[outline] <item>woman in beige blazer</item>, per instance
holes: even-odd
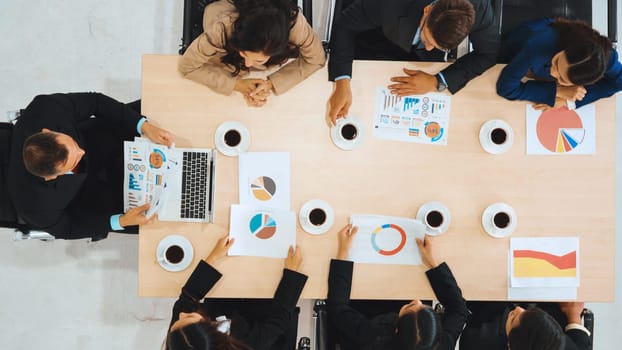
[[[270,93],[282,94],[323,66],[326,60],[324,51],[320,40],[292,0],[219,0],[207,6],[204,11],[203,24],[204,32],[193,41],[179,61],[179,70],[185,77],[208,86],[218,93],[229,95],[235,90],[241,93],[249,104],[255,106],[262,106]],[[283,65],[280,69],[270,75],[265,79],[244,79],[250,70],[262,70],[275,65]],[[291,62],[285,64],[289,58],[294,58]]]

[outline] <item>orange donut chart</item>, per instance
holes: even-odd
[[[373,247],[375,251],[382,255],[389,256],[395,255],[401,251],[406,244],[407,238],[405,231],[399,226],[394,224],[385,224],[378,227],[372,232],[371,241]],[[376,238],[377,234],[384,230],[389,228],[393,229],[399,232],[401,236],[401,241],[395,249],[391,250],[383,250],[379,248],[376,242]]]

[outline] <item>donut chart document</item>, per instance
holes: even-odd
[[[420,221],[408,218],[395,217],[372,215],[352,215],[350,220],[353,226],[358,226],[358,232],[355,236],[350,253],[350,259],[355,262],[360,263],[389,264],[416,265],[423,264],[416,243],[415,238],[424,239],[426,227]]]

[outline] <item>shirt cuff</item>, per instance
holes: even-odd
[[[336,77],[334,80],[335,82],[339,80],[346,79],[347,79],[351,80],[351,76],[349,75],[343,75]]]
[[[141,117],[141,118],[137,124],[136,129],[137,127],[137,133],[142,136],[142,131],[141,129],[144,123],[148,121],[147,120],[145,117]]]
[[[441,78],[442,82],[445,86],[448,86],[445,78],[443,74],[441,73],[443,72],[439,72],[438,74],[437,72],[437,76],[439,76]]]
[[[120,225],[120,218],[121,214],[116,214],[118,215],[112,215],[110,218],[110,225],[112,229],[112,230],[116,231],[123,230],[124,228],[124,227]]]
[[[570,323],[565,327],[565,331],[570,331],[568,330],[576,329],[580,330],[584,332],[589,336],[591,335],[590,331],[582,325],[580,324],[574,323]]]

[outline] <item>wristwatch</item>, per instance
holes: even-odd
[[[443,80],[440,75],[441,74],[437,74],[436,76],[437,82],[437,91],[440,92],[444,91],[447,87],[447,86],[443,81]]]

